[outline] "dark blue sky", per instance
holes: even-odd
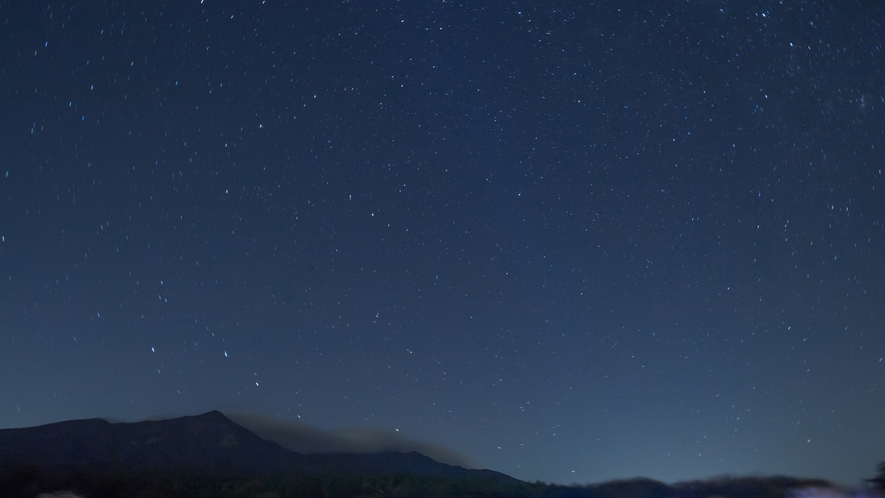
[[[873,474],[885,446],[885,160],[885,8],[874,2],[683,1],[651,2],[444,1],[374,2],[189,0],[156,2],[2,2],[0,10],[0,427],[21,427],[86,416],[129,420],[221,410],[246,412],[321,429],[376,429],[452,449],[478,464],[524,479],[571,483],[642,475],[672,481],[723,474],[783,473],[853,482]]]

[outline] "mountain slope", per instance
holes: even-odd
[[[493,479],[506,482],[518,482],[509,476],[488,470],[470,470],[437,462],[419,453],[325,454],[304,455],[286,450],[276,443],[262,439],[229,419],[217,410],[201,415],[164,420],[132,423],[112,423],[99,419],[66,421],[37,427],[0,430],[0,467],[7,468],[28,464],[49,467],[77,468],[93,471],[160,471],[234,475],[247,477],[325,475],[384,475],[403,474],[465,478]]]
[[[181,469],[185,470],[226,471],[236,470],[250,473],[274,468],[286,463],[291,463],[295,455],[276,444],[262,439],[230,421],[220,412],[215,411],[203,415],[159,421],[113,424],[100,419],[66,421],[32,428],[0,430],[0,464],[30,464],[108,469],[112,470],[134,468],[157,470]]]

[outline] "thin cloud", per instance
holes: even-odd
[[[396,432],[377,429],[359,428],[334,431],[324,431],[301,423],[285,421],[257,414],[239,413],[225,414],[233,421],[263,438],[273,441],[290,450],[302,453],[368,453],[389,451],[410,452],[415,451],[442,463],[469,468],[478,468],[474,461],[454,450],[429,443],[408,439]]]

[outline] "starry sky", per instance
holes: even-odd
[[[547,1],[108,0],[0,3],[0,429],[97,416],[126,421],[222,409],[323,431],[369,430],[443,447],[475,463],[526,480],[585,483],[641,475],[669,482],[725,474],[781,473],[856,482],[885,460],[885,159],[885,6],[878,2],[823,2],[775,0]]]

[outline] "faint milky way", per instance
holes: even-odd
[[[782,473],[852,482],[872,474],[885,446],[885,207],[882,151],[885,137],[885,8],[875,3],[747,2],[313,2],[13,2],[0,4],[0,171],[0,427],[19,427],[87,416],[128,420],[222,409],[327,431],[390,431],[522,479],[571,483],[641,475],[671,481],[725,474]]]

